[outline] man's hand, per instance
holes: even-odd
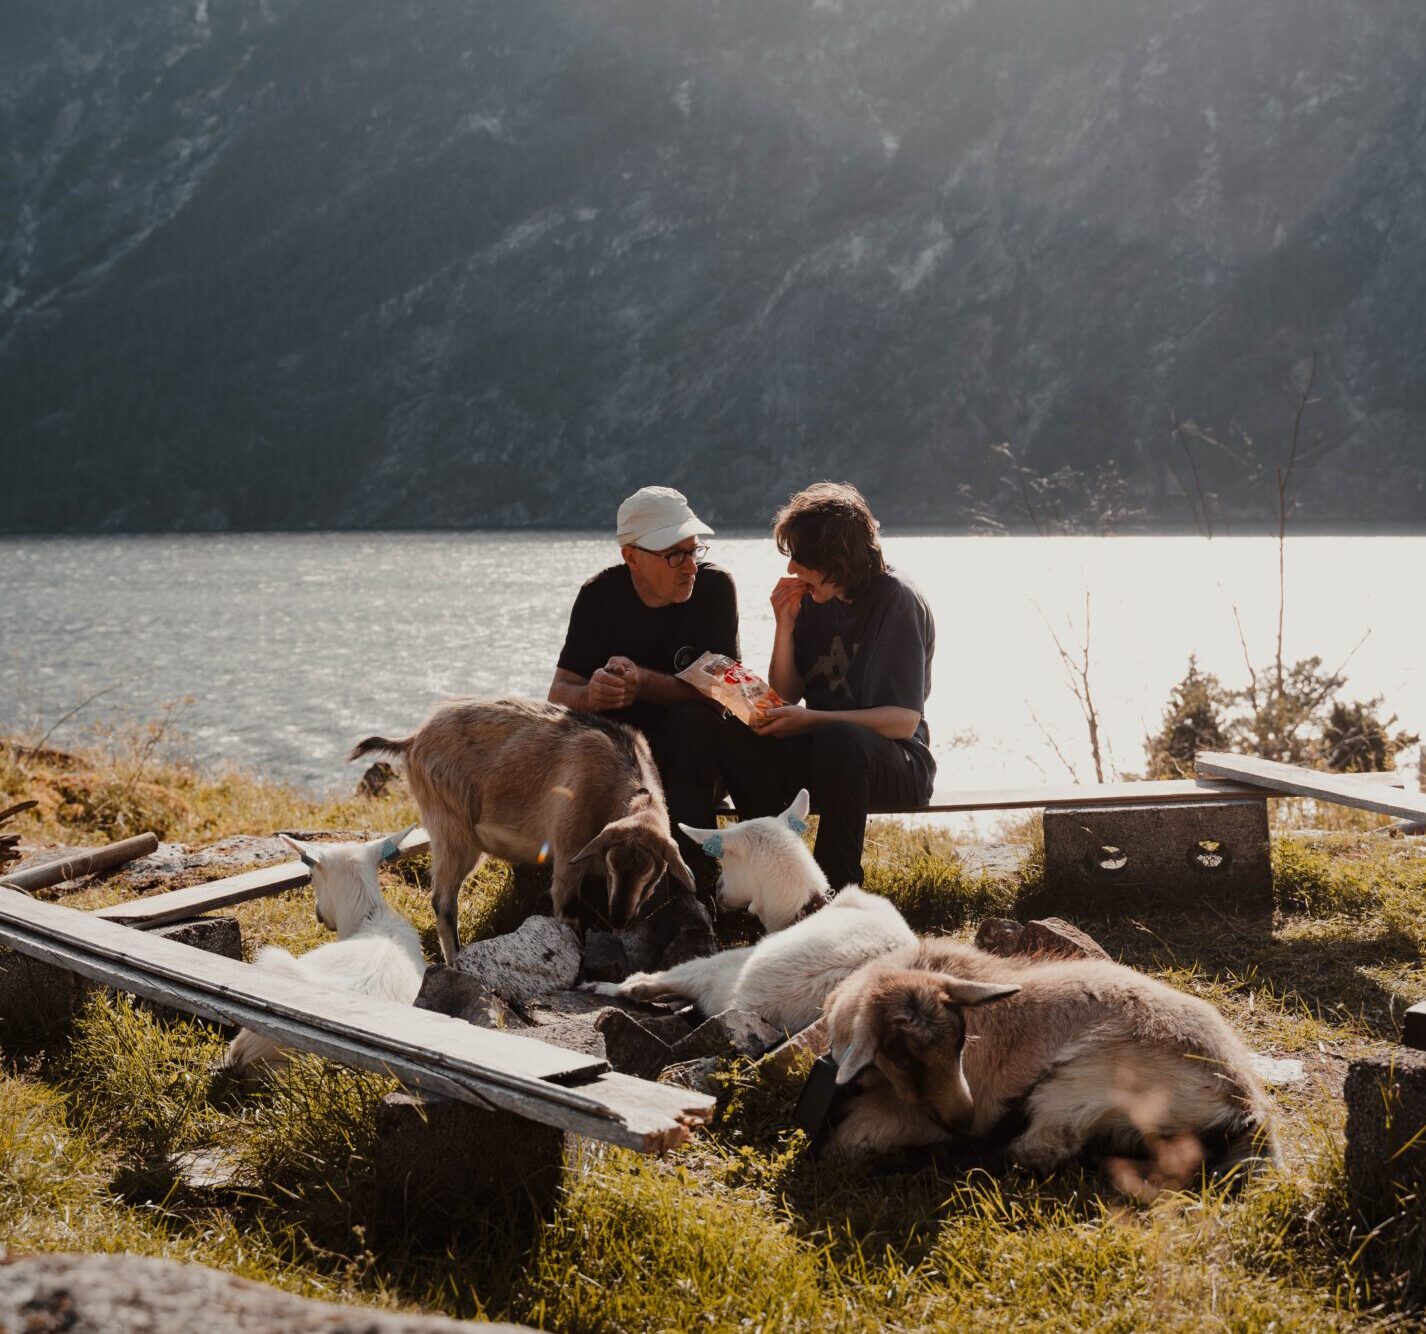
[[[792,576],[785,576],[778,581],[769,597],[774,614],[777,629],[782,630],[792,629],[798,617],[803,596],[807,591],[807,585],[801,580]]]
[[[608,661],[605,666],[595,671],[589,682],[588,689],[589,708],[602,712],[621,709],[629,706],[638,698],[642,683],[642,669],[628,658],[616,655]]]
[[[815,727],[818,721],[813,711],[801,705],[785,705],[756,712],[749,726],[760,736],[783,737],[796,735]]]

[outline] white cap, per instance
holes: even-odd
[[[617,515],[616,539],[621,547],[633,545],[656,551],[664,550],[691,536],[698,537],[713,536],[713,530],[693,513],[684,495],[675,489],[659,486],[648,486],[637,491],[620,505]]]

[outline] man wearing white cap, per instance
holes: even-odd
[[[648,485],[619,505],[615,534],[622,560],[585,581],[576,598],[548,698],[570,708],[600,712],[638,727],[648,737],[663,778],[671,816],[686,823],[710,826],[718,790],[716,772],[701,761],[696,773],[686,772],[683,756],[707,754],[707,745],[690,745],[691,733],[713,727],[718,711],[675,674],[706,651],[740,657],[736,590],[728,572],[704,561],[712,529],[694,514],[684,496],[672,488]]]

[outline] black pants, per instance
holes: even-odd
[[[869,810],[900,810],[928,802],[933,778],[902,744],[852,723],[830,722],[797,736],[782,738],[760,736],[731,715],[718,721],[712,735],[717,770],[743,819],[781,813],[803,786],[809,790],[813,810],[821,816],[813,854],[833,889],[863,882],[861,860]]]
[[[695,875],[704,859],[698,846],[686,838],[677,827],[679,821],[700,828],[716,828],[716,809],[726,791],[718,772],[715,738],[721,724],[719,710],[705,703],[691,702],[660,707],[656,719],[643,727],[665,789],[673,835]]]

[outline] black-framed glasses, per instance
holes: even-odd
[[[641,547],[636,547],[636,549],[655,556],[665,561],[672,569],[680,569],[689,558],[696,562],[702,559],[709,552],[709,546],[704,543],[699,543],[690,549],[676,549],[669,551],[657,552]]]

